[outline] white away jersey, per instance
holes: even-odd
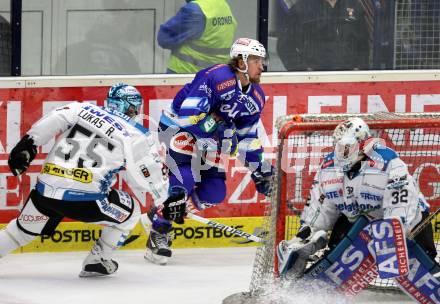
[[[27,133],[31,136],[37,146],[44,144],[56,135],[60,134],[44,162],[41,173],[38,177],[36,188],[43,195],[51,198],[74,201],[78,201],[102,199],[109,191],[117,173],[122,170],[126,169],[126,179],[131,188],[150,192],[155,200],[156,204],[163,202],[167,198],[168,186],[168,179],[159,154],[157,145],[148,130],[130,119],[124,114],[87,103],[74,102],[53,111],[36,122]]]
[[[400,217],[407,233],[421,220],[421,211],[429,210],[429,206],[413,180],[412,176],[408,173],[407,166],[394,151],[377,143],[367,154],[367,159],[361,162],[360,170],[348,174],[343,172],[342,168],[335,165],[333,153],[329,154],[324,160],[320,170],[316,174],[310,194],[310,198],[301,217],[305,224],[313,227],[317,230],[331,230],[341,212],[353,223],[360,215],[364,215],[371,220],[394,217]]]

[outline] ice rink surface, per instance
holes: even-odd
[[[143,259],[143,251],[118,251],[115,257],[119,264],[119,271],[114,276],[98,278],[79,278],[78,274],[87,252],[65,253],[46,253],[16,254],[0,259],[0,304],[113,304],[149,303],[154,304],[220,304],[224,298],[235,293],[248,290],[251,276],[255,248],[181,249],[174,250],[172,259],[167,266],[153,265]],[[290,303],[324,304],[324,303],[410,303],[409,299],[402,296],[389,297],[369,292],[355,299],[336,299],[327,295],[319,295],[314,291],[288,296]]]

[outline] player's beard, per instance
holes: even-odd
[[[258,76],[254,76],[256,77],[249,77],[249,81],[252,83],[254,83],[259,84],[260,82],[260,78],[262,77]]]

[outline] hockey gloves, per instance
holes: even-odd
[[[25,135],[17,144],[12,150],[9,156],[8,165],[10,169],[14,176],[17,176],[25,172],[35,157],[37,153],[37,147],[34,143],[33,139],[29,135]]]
[[[265,195],[266,196],[270,196],[272,189],[272,182],[273,168],[270,164],[263,163],[258,169],[252,172],[251,177],[255,184],[255,186],[258,192]]]
[[[325,247],[327,243],[327,232],[323,230],[319,230],[310,237],[310,239],[303,239],[299,237],[295,237],[289,241],[281,241],[277,247],[278,266],[278,270],[281,277],[290,278],[296,278],[302,276],[304,272],[308,258],[317,251]]]
[[[187,196],[185,190],[179,187],[174,187],[170,189],[169,196],[165,202],[163,203],[162,214],[166,220],[173,221],[178,224],[184,224],[184,218],[186,215],[186,206]]]

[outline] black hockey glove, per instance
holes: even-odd
[[[266,196],[270,196],[272,188],[272,183],[273,167],[270,165],[263,164],[265,165],[261,165],[258,169],[253,172],[252,171],[251,177],[255,184],[255,186],[258,192],[265,195]]]
[[[34,143],[33,139],[29,135],[25,135],[17,144],[12,150],[9,156],[8,165],[10,169],[14,176],[17,176],[25,172],[35,157],[37,153],[37,147]]]
[[[181,187],[175,187],[170,190],[170,194],[166,201],[163,203],[163,207],[162,212],[164,218],[168,220],[173,221],[178,224],[184,224],[184,218],[186,215],[186,203],[187,199],[186,192]]]

